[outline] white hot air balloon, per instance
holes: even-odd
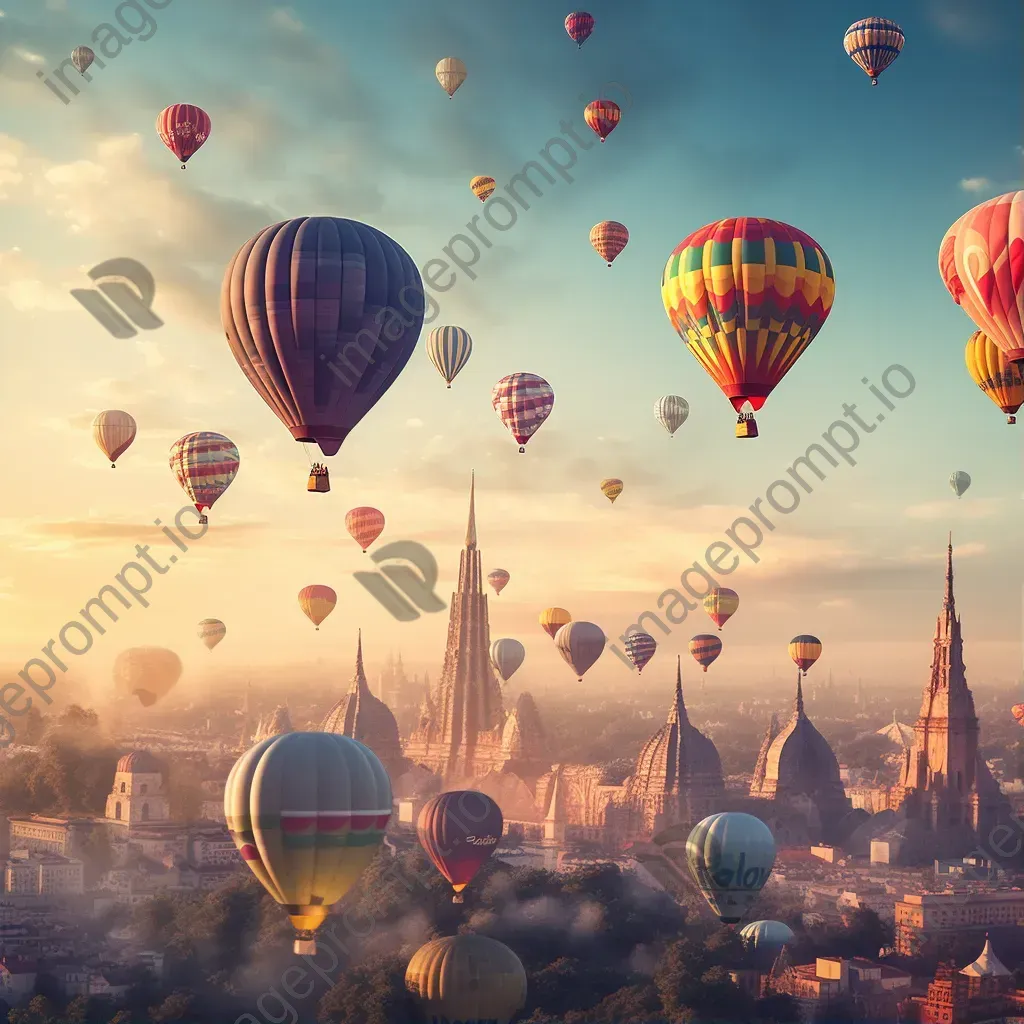
[[[554,636],[555,645],[562,657],[577,675],[578,681],[582,683],[582,677],[596,662],[603,652],[606,642],[606,637],[600,627],[595,624],[584,621],[573,621],[561,627]]]
[[[666,395],[657,400],[654,406],[654,415],[671,437],[688,418],[689,412],[689,405],[682,397],[674,395]]]
[[[110,461],[111,468],[115,468],[116,461],[132,444],[136,436],[137,424],[132,415],[120,410],[108,410],[98,414],[92,424],[93,436],[97,445]]]
[[[451,99],[467,77],[467,70],[465,64],[459,58],[447,57],[439,61],[435,69],[435,77]]]
[[[492,642],[490,650],[490,657],[491,663],[503,682],[507,682],[523,663],[526,654],[524,646],[517,640],[510,638],[502,638]]]

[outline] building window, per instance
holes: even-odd
[[[120,785],[120,792],[125,794],[126,790],[126,784],[123,780]]]
[[[147,803],[143,803],[141,811],[141,819],[146,822],[149,818],[149,809]]]
[[[115,820],[121,820],[121,804],[118,800],[115,805]]]
[[[147,792],[147,784],[141,784],[140,787],[140,794],[145,795]]]

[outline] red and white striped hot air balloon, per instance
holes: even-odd
[[[525,452],[525,445],[545,421],[553,409],[554,393],[549,383],[537,375],[519,372],[511,374],[501,379],[492,390],[492,406],[505,426],[520,445],[520,454]]]
[[[606,262],[609,269],[618,255],[622,252],[629,240],[629,233],[625,225],[614,221],[602,221],[592,228],[590,234],[591,245]]]
[[[240,461],[238,449],[226,436],[214,432],[203,431],[186,434],[172,446],[170,454],[170,466],[182,488],[194,503],[200,514],[199,524],[207,525],[207,517],[202,514],[204,509],[211,508],[216,501],[227,489],[238,472]]]
[[[385,526],[385,518],[382,512],[372,507],[363,506],[355,508],[346,513],[345,520],[346,529],[361,548],[364,554],[372,544],[381,534]]]
[[[158,115],[156,122],[156,129],[163,143],[181,162],[181,168],[185,170],[187,161],[198,151],[209,137],[212,126],[209,115],[199,107],[191,104],[171,104]]]

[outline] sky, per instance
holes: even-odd
[[[936,267],[938,243],[953,220],[984,199],[1022,187],[1021,6],[1011,0],[893,0],[876,12],[849,2],[726,0],[716,4],[591,0],[595,34],[577,51],[548,0],[492,3],[401,0],[378,6],[303,0],[284,7],[264,0],[173,0],[65,106],[40,80],[114,15],[114,0],[0,0],[0,325],[4,339],[0,394],[7,435],[0,529],[0,658],[7,681],[134,557],[135,544],[152,544],[157,559],[175,551],[159,531],[188,502],[168,467],[169,446],[186,431],[213,430],[232,437],[242,454],[239,475],[211,513],[211,527],[148,592],[149,607],[130,610],[72,664],[75,676],[106,688],[115,654],[132,645],[170,646],[185,662],[184,686],[199,689],[224,669],[281,667],[281,692],[302,686],[303,665],[336,663],[347,679],[360,627],[370,669],[398,650],[412,671],[440,674],[448,614],[397,623],[351,576],[373,566],[343,530],[347,508],[371,504],[386,514],[384,542],[415,539],[436,555],[441,598],[450,600],[463,541],[471,470],[476,472],[479,540],[486,568],[505,567],[513,580],[490,604],[491,635],[520,638],[528,655],[514,682],[535,692],[578,685],[536,622],[541,608],[556,604],[618,636],[822,434],[850,402],[870,421],[881,407],[868,390],[894,362],[911,371],[915,389],[811,492],[727,581],[742,603],[722,634],[726,650],[708,674],[719,685],[789,673],[788,639],[811,632],[825,644],[816,673],[919,689],[926,679],[941,596],[947,533],[952,530],[969,682],[1017,681],[1021,674],[1020,433],[969,380],[962,352],[974,326],[944,291]],[[474,337],[473,357],[448,391],[420,345],[400,377],[331,461],[331,494],[306,493],[307,456],[247,383],[225,344],[217,300],[224,268],[237,249],[266,224],[313,213],[358,219],[391,235],[422,268],[481,210],[467,184],[478,173],[507,182],[566,121],[591,145],[530,207],[443,296],[436,324],[460,324]],[[836,304],[823,330],[758,415],[760,438],[736,441],[732,408],[671,329],[660,298],[660,275],[674,246],[703,223],[744,214],[783,220],[811,234],[836,270]],[[160,329],[113,339],[68,294],[97,262],[136,258],[153,272]],[[490,406],[492,384],[515,370],[542,374],[557,393],[552,415],[521,456]],[[908,43],[875,89],[842,49],[845,27],[873,12],[900,22]],[[183,173],[154,130],[156,113],[172,102],[198,103],[212,118],[211,138]],[[130,411],[140,429],[114,472],[91,440],[91,419],[104,408]],[[714,629],[701,611],[665,636],[648,671],[669,680],[690,636]],[[608,218],[627,224],[631,241],[610,271],[587,243],[591,225]],[[621,123],[603,146],[583,126],[582,107],[603,92],[624,107]],[[312,582],[334,587],[339,605],[318,633],[298,610],[296,592]],[[636,677],[607,652],[583,684],[598,694],[628,693]],[[691,406],[689,421],[670,439],[651,412],[661,394],[681,394]],[[433,77],[435,62],[451,54],[466,61],[469,79],[450,101]],[[220,617],[229,634],[211,655],[196,638],[197,621]],[[621,477],[626,489],[612,507],[597,488],[602,477]],[[970,472],[972,488],[958,501],[947,481],[958,468]]]

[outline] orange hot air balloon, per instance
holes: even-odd
[[[737,610],[739,602],[738,593],[728,588],[714,587],[705,597],[703,602],[705,610],[719,630]]]
[[[1011,707],[1011,713],[1018,724],[1024,725],[1024,704],[1016,704]]]
[[[806,675],[807,671],[818,659],[822,652],[822,645],[819,639],[811,635],[800,635],[792,639],[789,645],[789,654],[798,668],[798,678],[800,674]]]
[[[623,224],[613,221],[602,221],[592,228],[590,234],[591,245],[606,262],[609,269],[617,256],[622,252],[629,240],[629,231]]]
[[[312,585],[304,588],[299,592],[298,598],[300,607],[303,612],[314,624],[318,632],[319,626],[334,609],[337,602],[337,595],[332,588],[321,585]]]
[[[968,341],[965,353],[966,367],[975,383],[1007,416],[1007,422],[1011,425],[1016,423],[1015,414],[1024,402],[1024,380],[1019,366],[1009,362],[998,347],[982,331],[976,331]]]
[[[971,209],[950,227],[940,245],[939,269],[942,280],[953,299],[997,346],[1011,363],[1024,364],[1024,190],[993,198]]]
[[[706,673],[708,668],[717,658],[721,653],[723,646],[722,642],[717,636],[710,634],[702,634],[693,637],[688,644],[688,648],[692,656],[702,667],[703,672]]]
[[[481,202],[485,202],[495,192],[496,183],[494,178],[487,176],[476,176],[470,180],[470,187],[473,192]]]
[[[186,169],[186,163],[202,146],[210,135],[212,125],[208,114],[200,108],[191,104],[172,104],[157,116],[156,129],[163,143],[181,162],[181,169]]]
[[[568,611],[562,608],[556,607],[552,607],[544,610],[539,617],[539,623],[546,633],[553,639],[560,628],[572,621],[572,617]]]
[[[617,104],[609,100],[600,99],[592,102],[585,108],[584,117],[587,124],[598,136],[602,143],[618,124],[621,118],[621,110]]]
[[[365,554],[368,548],[381,534],[385,526],[385,517],[380,511],[374,508],[364,506],[355,508],[346,513],[345,520],[346,528]]]

